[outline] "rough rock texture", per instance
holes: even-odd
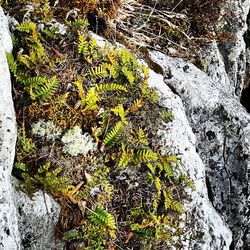
[[[230,94],[234,94],[240,98],[244,83],[245,78],[246,58],[246,48],[243,36],[247,29],[246,21],[250,6],[250,0],[228,0],[221,11],[221,17],[217,25],[218,33],[222,33],[229,36],[224,41],[212,42],[206,50],[201,51],[205,60],[206,72],[214,81],[220,83],[218,86],[219,87]]]
[[[248,228],[250,219],[249,214],[249,196],[248,185],[249,179],[248,172],[250,164],[250,116],[235,97],[227,92],[222,90],[220,86],[205,74],[193,65],[189,64],[182,60],[168,57],[160,53],[155,52],[151,54],[154,61],[161,65],[165,71],[164,78],[166,84],[182,99],[189,122],[197,138],[197,151],[206,167],[206,181],[209,197],[213,205],[221,214],[233,232],[233,241],[231,245],[232,249],[249,249],[250,240]]]
[[[162,76],[150,71],[150,75],[149,82],[150,86],[156,87],[160,93],[161,99],[161,105],[170,109],[174,115],[174,120],[170,123],[164,124],[159,132],[162,138],[160,143],[163,147],[171,150],[173,154],[179,155],[183,166],[183,171],[188,172],[194,181],[197,190],[190,192],[191,202],[186,204],[185,209],[187,211],[186,218],[186,225],[187,233],[183,236],[183,240],[182,242],[184,249],[204,249],[208,250],[223,249],[229,249],[232,238],[231,232],[227,227],[219,215],[212,206],[208,198],[205,177],[205,167],[200,157],[196,151],[196,138],[188,122],[182,102],[179,96],[175,95],[167,85],[165,84]]]
[[[19,249],[19,235],[17,223],[16,211],[12,197],[13,189],[10,182],[10,178],[12,169],[15,152],[16,131],[15,116],[12,98],[10,76],[7,63],[5,56],[5,51],[10,51],[12,48],[11,38],[8,32],[6,19],[0,7],[0,249]]]
[[[49,195],[42,191],[37,192],[31,200],[25,193],[19,190],[20,183],[14,179],[13,183],[15,187],[14,199],[15,203],[18,213],[18,225],[20,233],[21,240],[21,244],[22,249],[27,249],[31,250],[36,249],[42,250],[51,249],[56,249],[58,250],[63,249],[64,245],[60,242],[57,242],[54,237],[56,225],[59,219],[60,207]]]

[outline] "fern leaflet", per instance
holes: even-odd
[[[100,227],[108,227],[112,229],[115,229],[116,227],[115,220],[113,216],[101,207],[97,206],[89,215],[89,218],[94,225]]]
[[[103,142],[106,147],[109,148],[113,147],[114,145],[118,143],[122,136],[123,130],[123,126],[121,121],[119,121],[113,129],[108,133]]]

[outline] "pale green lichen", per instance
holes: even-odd
[[[54,124],[54,123],[50,121],[46,121],[40,120],[37,122],[32,124],[31,129],[32,127],[32,134],[37,136],[39,137],[43,137],[48,140],[54,140],[60,138],[60,137],[62,134],[62,129]]]
[[[90,135],[86,133],[84,134],[82,134],[82,129],[77,126],[74,127],[66,132],[63,136],[61,140],[64,143],[63,152],[70,154],[72,156],[77,156],[78,154],[82,154],[84,155],[91,151],[93,151],[97,149],[97,143],[95,143]]]

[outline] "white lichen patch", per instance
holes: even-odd
[[[72,156],[77,156],[78,154],[82,154],[84,155],[91,151],[93,151],[97,149],[97,143],[95,143],[90,135],[86,133],[82,134],[82,129],[77,126],[74,127],[66,132],[63,136],[61,140],[64,143],[63,152],[70,154]]]
[[[32,134],[37,136],[39,137],[43,137],[48,140],[54,140],[60,138],[60,137],[62,134],[62,129],[54,124],[54,123],[50,121],[46,121],[40,120],[39,121],[33,124],[32,123],[31,129],[32,127]]]

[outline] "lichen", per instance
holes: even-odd
[[[31,125],[32,131],[31,129],[32,134],[38,136],[38,137],[42,137],[48,140],[54,140],[58,139],[61,135],[62,133],[62,129],[59,127],[54,125],[54,123],[50,121],[46,121],[40,120]]]
[[[61,139],[62,142],[64,143],[63,152],[66,153],[70,154],[72,156],[76,156],[80,154],[85,155],[88,153],[97,149],[97,145],[89,134],[86,133],[82,134],[82,129],[77,126],[75,126],[75,127],[69,130],[65,133]]]

